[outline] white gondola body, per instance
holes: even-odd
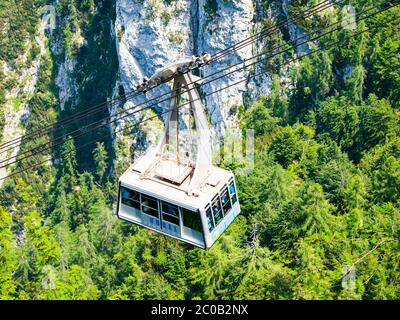
[[[212,180],[207,181],[198,197],[188,196],[186,192],[178,189],[174,185],[167,183],[162,183],[149,179],[140,179],[140,164],[145,159],[139,158],[120,178],[119,183],[118,208],[117,213],[119,218],[155,231],[203,248],[210,248],[219,237],[240,213],[240,207],[237,195],[234,177],[231,172],[217,167],[212,167]],[[175,215],[170,215],[175,210]]]
[[[201,79],[189,73],[176,75],[174,79],[173,92],[177,94],[170,100],[170,109],[163,136],[155,147],[149,149],[143,156],[136,160],[120,178],[118,195],[117,214],[119,218],[202,248],[210,248],[237,216],[240,212],[240,208],[234,176],[231,172],[215,166],[211,165],[211,136],[201,99],[194,83]],[[189,108],[192,112],[197,130],[195,159],[181,155],[181,146],[178,110],[181,106],[179,101],[183,90],[187,90]],[[170,71],[183,66],[182,61],[174,65],[165,68]],[[185,137],[185,145],[192,146],[192,138],[187,142]],[[175,148],[167,149],[175,142]]]

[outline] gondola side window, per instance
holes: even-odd
[[[121,190],[121,201],[123,204],[137,209],[140,210],[140,196],[138,192],[122,187]]]
[[[231,181],[229,185],[229,190],[231,197],[232,201],[232,205],[233,205],[237,202],[237,198],[235,186],[233,181]]]
[[[199,232],[202,232],[202,227],[199,213],[183,208],[181,208],[182,212],[183,221],[183,225],[191,229],[195,230]]]
[[[158,202],[155,198],[142,194],[141,199],[142,209],[143,213],[153,216],[157,218],[158,218]]]
[[[206,214],[208,227],[209,231],[211,232],[215,227],[212,214],[211,209],[209,206],[206,210]]]
[[[219,197],[217,196],[213,202],[212,205],[212,210],[214,217],[215,225],[218,225],[221,220],[222,220],[223,216],[221,208],[221,205]]]
[[[179,211],[178,207],[169,203],[162,201],[162,219],[166,221],[177,225],[181,224],[179,222]]]

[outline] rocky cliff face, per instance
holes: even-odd
[[[37,82],[39,69],[42,62],[41,58],[47,54],[45,41],[45,30],[47,26],[47,16],[45,13],[32,43],[28,42],[26,47],[26,51],[20,58],[22,67],[21,70],[8,68],[7,64],[3,65],[5,77],[10,79],[14,77],[18,79],[17,85],[7,92],[5,96],[6,102],[4,106],[4,128],[2,134],[2,142],[17,141],[25,132],[24,123],[29,115],[30,111],[28,102],[34,92]],[[0,152],[0,161],[2,167],[12,161],[6,161],[10,158],[12,159],[20,152],[19,144],[15,144],[15,148],[7,147],[7,152]],[[37,57],[30,62],[27,61],[28,52],[34,46],[38,46],[39,51]],[[7,176],[8,172],[7,168],[0,168],[0,178]],[[4,181],[0,180],[0,187]],[[9,145],[14,147],[14,144]]]
[[[249,37],[253,28],[252,24],[254,13],[253,0],[244,0],[230,1],[218,0],[214,11],[210,10],[209,5],[210,1],[198,0],[199,10],[199,28],[198,37],[199,51],[205,51],[213,54],[231,46]],[[216,93],[206,98],[206,106],[210,116],[211,122],[219,131],[225,127],[234,125],[235,120],[230,117],[231,107],[243,104],[243,95],[246,90],[246,83],[242,82],[225,90]],[[223,69],[248,59],[252,56],[252,46],[247,46],[214,62],[213,65],[205,69],[205,76],[213,73],[217,70]],[[246,78],[248,71],[244,70],[235,73],[204,86],[204,91],[210,93],[228,86]],[[233,70],[235,69],[229,69],[226,73]]]
[[[58,97],[61,110],[68,109],[72,114],[103,101],[108,97],[116,96],[122,86],[126,94],[135,89],[145,76],[149,77],[159,68],[169,63],[204,51],[213,54],[231,46],[261,30],[265,21],[283,19],[287,17],[290,0],[103,0],[97,4],[91,3],[89,8],[71,10],[57,1],[53,4],[57,12],[56,36],[49,40],[49,45],[56,58],[57,72],[54,80],[58,88]],[[268,94],[271,84],[269,75],[251,76],[263,69],[259,66],[240,71],[223,78],[211,81],[224,73],[213,75],[217,71],[239,63],[237,67],[224,71],[227,73],[244,65],[245,61],[255,54],[261,53],[268,40],[262,39],[255,45],[246,46],[203,68],[207,83],[201,88],[205,96],[205,103],[212,126],[218,134],[223,134],[226,128],[237,126],[237,114],[234,107],[256,100],[259,96]],[[155,121],[126,136],[137,146],[147,147],[147,141],[152,143],[162,126],[160,122]],[[168,92],[168,85],[164,85],[141,96],[124,103],[123,109],[135,107],[143,102]],[[10,133],[5,138],[11,139],[18,130],[11,130],[10,125],[17,129],[23,115],[29,116],[29,110],[21,107],[4,131]],[[294,23],[286,31],[292,41],[303,33]],[[117,129],[132,124],[132,120],[144,117],[137,113],[117,123]],[[26,91],[32,92],[35,85],[35,70],[26,71],[33,74]],[[168,108],[167,101],[154,104],[155,109],[159,112]],[[246,81],[226,89],[223,88],[242,80]],[[45,46],[44,40],[39,44],[42,54]],[[69,26],[70,34],[66,39],[65,29]],[[297,53],[306,51],[307,47],[300,47]],[[43,31],[39,30],[39,38],[45,38]],[[114,73],[118,72],[117,82],[115,86]],[[110,113],[114,113],[118,107],[114,105]]]
[[[175,1],[168,5],[162,1],[151,0],[147,1],[135,0],[118,0],[116,7],[117,16],[115,21],[116,41],[119,63],[120,82],[126,94],[132,92],[145,76],[149,77],[159,68],[171,62],[192,54],[193,49],[193,38],[190,31],[191,15],[191,1]],[[140,104],[146,100],[154,98],[166,92],[166,86],[162,86],[147,93],[146,97],[141,96],[125,103],[124,109],[128,109]],[[160,110],[167,108],[167,102],[155,105],[155,109]],[[120,125],[127,121],[138,118],[140,114],[136,114],[132,117],[125,118]]]
[[[120,81],[126,92],[131,92],[144,76],[150,76],[159,68],[178,59],[203,52],[216,53],[235,44],[261,30],[265,19],[277,20],[278,16],[287,17],[290,0],[276,1],[250,0],[180,0],[173,1],[150,0],[117,0],[116,7],[117,12],[115,24],[117,48],[119,61]],[[248,75],[260,72],[260,67],[255,68],[243,70],[204,85],[202,91],[207,94],[219,91],[205,98],[206,107],[212,124],[218,133],[223,133],[225,128],[236,126],[235,112],[231,112],[233,107],[251,102],[261,95],[268,94],[272,80],[266,74],[253,78]],[[254,55],[261,52],[265,40],[261,40],[255,45],[249,45],[216,61],[211,65],[205,67],[204,74],[208,82],[221,74],[211,76],[217,71],[239,63],[238,67],[224,71],[226,73],[244,65],[244,61]],[[302,30],[292,23],[287,27],[291,41],[303,35]],[[166,92],[166,85],[148,93],[146,99],[152,98]],[[134,106],[144,100],[135,99],[126,103],[125,108]],[[246,81],[224,90],[219,90],[246,78]],[[159,110],[166,109],[168,105],[164,102],[155,107]],[[308,51],[306,46],[298,47],[298,53]]]
[[[204,51],[213,54],[250,36],[254,12],[253,0],[197,0],[193,1],[183,0],[171,1],[149,0],[117,0],[117,16],[115,24],[117,36],[117,47],[120,66],[120,76],[121,82],[126,92],[132,91],[144,76],[150,76],[159,68],[180,58],[200,53]],[[234,121],[230,116],[230,108],[243,103],[243,94],[246,90],[246,83],[235,86],[206,97],[206,105],[212,125],[220,132]],[[210,76],[216,71],[244,60],[252,56],[252,47],[248,46],[206,67],[204,74],[208,81],[218,76]],[[242,71],[214,81],[202,87],[205,93],[210,93],[246,78],[248,72]],[[165,86],[147,93],[147,98],[151,98],[165,92]],[[167,104],[163,103],[157,106],[162,109],[167,108]],[[141,100],[133,100],[137,104]],[[128,101],[128,107],[133,105]]]

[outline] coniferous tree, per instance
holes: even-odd
[[[104,143],[96,143],[96,147],[93,151],[93,155],[95,163],[96,169],[96,174],[99,181],[102,182],[107,168],[107,159],[108,157],[107,152],[104,146]]]
[[[60,161],[61,175],[65,180],[67,187],[71,190],[73,186],[77,184],[77,169],[76,150],[73,138],[69,136],[66,141],[63,145],[60,152]]]
[[[15,289],[16,286],[13,278],[13,274],[15,267],[15,259],[13,247],[13,236],[11,230],[11,215],[7,211],[0,207],[0,262],[1,260],[0,269],[0,300],[9,299],[14,299]]]
[[[360,129],[358,141],[360,152],[366,151],[378,144],[382,144],[399,134],[399,120],[387,100],[383,99],[379,100],[376,96],[371,94],[362,106],[360,114]]]

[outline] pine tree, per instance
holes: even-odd
[[[86,270],[80,266],[76,265],[72,265],[69,270],[64,273],[61,278],[57,279],[56,284],[54,290],[48,290],[44,293],[46,294],[45,298],[49,299],[66,300],[93,300],[98,299],[100,293],[98,289],[90,277],[90,276]]]
[[[292,163],[297,160],[299,160],[302,152],[302,146],[300,143],[295,131],[292,127],[287,126],[281,129],[276,135],[273,142],[270,151],[275,155],[275,159],[284,167],[286,168]]]
[[[373,182],[375,197],[378,202],[391,202],[395,204],[400,204],[400,159],[398,159],[393,156],[390,156],[386,158],[385,157],[384,161],[378,169],[374,172],[372,184]]]
[[[35,246],[39,250],[38,262],[40,266],[47,264],[56,264],[58,261],[60,253],[59,247],[55,238],[51,231],[49,226],[42,225],[43,219],[38,213],[33,211],[26,217],[26,221],[27,233],[29,239]]]
[[[302,196],[303,200],[303,203],[301,207],[301,214],[304,216],[301,228],[305,233],[307,235],[311,235],[315,233],[323,233],[328,234],[339,228],[335,216],[331,215],[334,208],[326,199],[322,187],[318,184],[313,183],[308,186],[305,189]]]
[[[68,225],[72,224],[71,223],[71,212],[69,207],[69,203],[65,190],[62,188],[59,193],[56,199],[55,208],[53,209],[52,216],[54,222],[64,221]]]
[[[307,300],[320,299],[324,300],[333,298],[333,292],[331,291],[332,283],[330,280],[330,274],[329,270],[324,263],[324,252],[317,242],[312,241],[311,243],[305,239],[301,239],[297,244],[296,242],[295,251],[296,260],[295,261],[299,276],[296,279],[294,286],[294,299],[305,299]]]
[[[77,168],[76,151],[73,139],[72,137],[68,137],[66,141],[63,145],[61,149],[60,156],[60,160],[61,176],[64,178],[68,188],[70,191],[74,185],[75,186],[77,182]]]
[[[336,98],[335,96],[324,101],[318,111],[317,121],[318,131],[321,132],[327,132],[332,139],[345,151],[350,152],[355,149],[356,139],[358,133],[359,123],[358,108],[351,103],[347,98],[343,97]]]
[[[362,106],[360,114],[360,130],[358,138],[358,148],[361,152],[366,151],[378,144],[383,144],[400,133],[399,126],[399,120],[387,100],[383,99],[378,99],[375,95],[371,94]]]
[[[85,225],[79,225],[75,233],[76,240],[75,249],[73,252],[73,259],[75,263],[84,267],[87,268],[91,267],[95,262],[96,258],[96,250],[94,245],[89,237],[88,231]]]
[[[108,157],[107,152],[104,146],[104,143],[102,143],[96,142],[96,147],[93,151],[93,155],[95,163],[96,169],[96,173],[98,180],[98,181],[102,182],[107,168],[107,159]]]
[[[13,244],[13,236],[11,230],[11,217],[9,213],[0,206],[0,272],[0,300],[9,299],[14,298],[15,290],[16,285],[13,278],[13,274],[15,267],[15,260]]]

